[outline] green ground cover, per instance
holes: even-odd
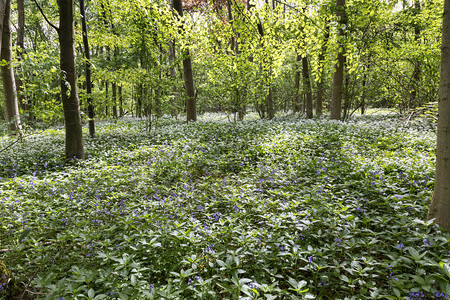
[[[346,123],[329,121],[281,118],[275,121],[253,120],[232,124],[221,116],[207,115],[197,123],[183,124],[164,119],[150,134],[144,130],[144,122],[132,119],[99,125],[96,139],[86,139],[87,160],[69,165],[63,163],[64,141],[62,128],[56,128],[31,136],[0,153],[0,257],[27,295],[43,299],[391,299],[446,299],[450,293],[450,236],[425,219],[432,192],[435,166],[435,133],[429,125],[417,122],[406,125],[394,117],[378,116],[358,118]],[[8,284],[0,288],[0,299],[7,298]],[[11,143],[13,138],[2,137],[0,149]]]

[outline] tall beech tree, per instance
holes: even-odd
[[[61,83],[61,93],[63,105],[65,124],[65,155],[67,159],[73,158],[84,159],[84,148],[80,110],[77,82],[77,76],[75,63],[74,24],[74,0],[58,0],[59,12],[59,18],[60,22],[58,32],[60,44],[60,66],[62,74]]]
[[[197,116],[196,115],[196,104],[194,84],[191,59],[190,53],[187,47],[183,52],[183,74],[185,86],[186,96],[186,103],[187,121],[196,121]],[[181,19],[183,16],[183,9],[181,0],[173,0],[173,6],[175,10],[178,14]]]
[[[341,105],[343,92],[344,78],[344,66],[345,62],[344,49],[344,26],[346,25],[345,0],[336,0],[336,15],[339,19],[338,38],[338,42],[339,46],[337,58],[333,80],[333,85],[331,107],[331,119],[340,120],[341,118]]]
[[[17,93],[16,85],[12,63],[12,48],[11,25],[10,23],[11,19],[11,0],[1,1],[0,2],[0,13],[2,17],[0,21],[2,25],[1,46],[0,59],[6,63],[1,68],[2,72],[3,90],[6,114],[6,120],[8,124],[8,130],[12,133],[17,133],[21,134],[21,130],[19,113]]]
[[[435,222],[450,231],[450,61],[448,58],[450,55],[450,0],[445,0],[444,7],[442,35],[441,60],[438,112],[439,114],[437,126],[436,172],[434,190],[429,209],[427,219],[435,219]]]
[[[44,13],[37,0],[34,0],[44,18],[50,26],[56,30],[58,34],[60,47],[60,75],[61,97],[63,106],[65,126],[65,155],[66,159],[84,159],[84,147],[79,99],[78,95],[77,78],[75,59],[75,46],[74,39],[75,35],[74,20],[74,0],[58,0],[59,16],[59,27],[57,27],[50,22]]]

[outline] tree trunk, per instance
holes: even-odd
[[[169,41],[169,60],[171,68],[170,69],[170,77],[172,81],[172,82],[176,82],[176,78],[175,59],[175,50],[174,48],[175,46],[173,41]],[[178,111],[177,87],[175,83],[172,88],[173,98],[172,111],[172,115],[176,117],[177,119]]]
[[[337,120],[341,120],[341,106],[343,90],[344,76],[344,65],[345,61],[344,54],[344,47],[343,43],[344,35],[344,26],[346,25],[345,0],[336,0],[336,14],[339,19],[339,27],[338,31],[339,47],[337,61],[335,67],[335,71],[333,81],[333,86],[331,108],[331,119]]]
[[[274,117],[274,107],[273,94],[273,90],[272,86],[269,86],[269,91],[267,97],[267,116],[269,120],[272,120]]]
[[[119,101],[119,116],[122,118],[124,116],[123,99],[122,87],[121,83],[118,87]]]
[[[445,0],[443,19],[441,58],[440,82],[439,91],[439,98],[438,111],[439,115],[437,127],[436,171],[434,190],[429,209],[427,219],[435,219],[435,222],[444,228],[450,231],[450,139],[450,60],[447,59],[450,55],[450,0]]]
[[[196,121],[196,104],[194,84],[193,77],[191,60],[190,53],[187,47],[183,52],[184,59],[183,60],[183,73],[185,85],[186,95],[186,103],[187,121]],[[173,6],[176,11],[181,18],[183,15],[182,3],[181,0],[173,0]]]
[[[65,122],[65,153],[66,159],[76,158],[80,159],[84,159],[84,147],[79,103],[76,71],[75,62],[74,29],[74,5],[73,0],[58,0],[60,19],[60,26],[58,31],[60,44],[60,65],[62,73],[61,86],[61,94],[62,98]]]
[[[412,84],[412,89],[410,94],[411,100],[409,107],[411,109],[416,107],[419,103],[417,103],[417,97],[418,99],[417,90],[418,85],[419,87],[420,73],[420,62],[417,58],[414,62],[414,67],[412,81],[411,86]],[[415,44],[419,46],[420,40],[420,26],[417,20],[414,24],[414,36]],[[420,1],[416,0],[414,2],[414,16],[416,17],[419,15],[420,11]]]
[[[117,103],[117,85],[116,83],[112,83],[112,94],[113,108],[112,106],[113,114],[113,118],[116,119],[118,118]]]
[[[314,118],[313,117],[313,105],[311,88],[311,84],[309,70],[308,60],[306,54],[305,55],[302,59],[302,64],[303,84],[304,88],[306,92],[306,115],[308,119]]]
[[[297,114],[300,110],[300,97],[299,93],[300,85],[300,78],[301,76],[300,71],[300,67],[301,55],[297,55],[296,60],[295,68],[294,87],[293,106],[292,104],[293,112]]]
[[[11,15],[11,0],[6,0],[3,18],[1,50],[1,60],[7,63],[1,67],[3,83],[3,91],[5,104],[6,118],[9,132],[15,134],[17,133],[22,134],[21,130],[19,112],[17,94],[14,72],[11,62],[12,60],[12,42],[10,21]]]
[[[367,76],[366,71],[363,76],[362,89],[363,89],[362,93],[361,106],[361,115],[364,115],[365,111],[365,100],[366,92]]]
[[[17,58],[19,62],[22,58],[24,47],[24,39],[25,23],[25,19],[24,0],[17,0],[18,21],[17,34],[17,39],[16,43],[17,47]],[[23,84],[20,76],[16,76],[16,85],[18,97],[18,101],[20,106],[23,110],[28,110],[29,108],[27,104],[23,89]]]
[[[17,0],[18,21],[17,34],[17,45],[20,49],[24,49],[24,41],[25,21],[25,15],[24,4],[24,0]]]
[[[136,110],[136,114],[138,118],[142,118],[142,109],[143,89],[143,85],[141,82],[138,87],[137,100]]]
[[[87,33],[86,15],[85,10],[84,0],[80,0],[80,10],[81,16],[83,37],[84,55],[86,60],[85,63],[86,89],[88,109],[88,114],[89,122],[88,120],[89,128],[89,134],[92,139],[95,135],[94,108],[92,94],[91,66],[90,56],[90,52]]]
[[[109,113],[108,109],[109,101],[109,82],[107,81],[105,81],[105,118],[108,118]]]

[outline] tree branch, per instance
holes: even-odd
[[[59,33],[59,28],[52,24],[48,19],[43,11],[41,7],[37,1],[38,0],[34,0],[34,1],[42,15],[47,23]]]

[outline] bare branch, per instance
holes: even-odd
[[[43,11],[41,7],[37,1],[38,0],[34,0],[34,1],[42,15],[47,23],[59,33],[59,28],[52,24],[48,19]]]

